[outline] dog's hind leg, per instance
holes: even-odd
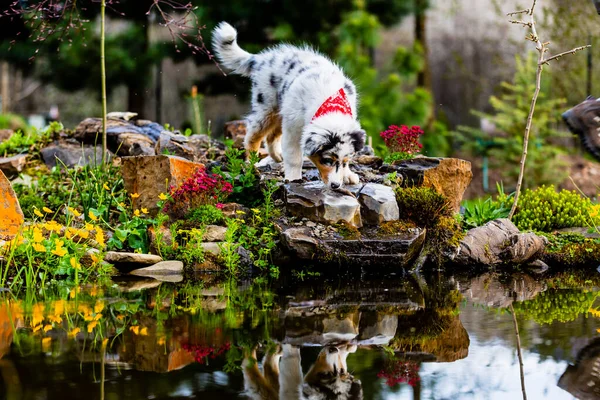
[[[277,128],[280,124],[280,119],[273,113],[254,112],[247,116],[247,130],[244,142],[248,156],[251,152],[257,152],[260,150],[263,140]]]
[[[282,125],[282,144],[285,178],[286,180],[291,181],[301,180],[302,178],[303,153],[301,144],[302,130],[301,126],[296,126],[288,122],[288,124],[284,118]]]
[[[277,162],[282,162],[283,160],[281,141],[282,133],[280,122],[279,125],[274,129],[267,135],[267,143],[269,155]]]

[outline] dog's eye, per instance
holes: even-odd
[[[333,164],[333,159],[329,158],[324,158],[323,157],[322,162],[324,165],[328,165],[329,166]]]

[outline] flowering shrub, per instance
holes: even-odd
[[[171,199],[166,205],[164,211],[174,216],[184,217],[190,209],[195,209],[206,204],[215,205],[223,201],[233,192],[233,186],[220,175],[207,173],[204,168],[199,168],[191,177],[187,179],[177,188],[172,188],[170,195]]]
[[[194,361],[200,363],[205,362],[209,358],[214,359],[219,356],[223,354],[229,350],[231,346],[229,342],[228,342],[217,348],[212,346],[198,345],[183,344],[182,348],[187,351],[194,356]]]
[[[399,127],[395,125],[390,125],[388,129],[380,133],[380,134],[389,150],[392,152],[391,156],[392,160],[409,159],[420,152],[423,146],[419,141],[419,137],[424,134],[423,130],[418,126],[413,126],[410,128],[405,125]]]
[[[413,387],[420,380],[419,373],[419,365],[413,362],[404,362],[397,360],[388,361],[385,369],[381,370],[377,375],[377,377],[386,379],[386,383],[389,387],[393,387],[401,383],[406,383]]]

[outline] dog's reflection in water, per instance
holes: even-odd
[[[244,377],[246,395],[254,400],[355,400],[363,398],[361,382],[357,380],[349,373],[346,361],[348,354],[356,351],[356,345],[326,345],[320,352],[315,362],[304,377],[301,368],[300,348],[285,344],[267,351],[263,359],[261,371],[257,362],[256,349],[246,354],[242,365]]]

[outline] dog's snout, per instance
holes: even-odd
[[[331,186],[332,189],[336,189],[340,188],[341,184],[336,182],[331,182],[330,186]]]

